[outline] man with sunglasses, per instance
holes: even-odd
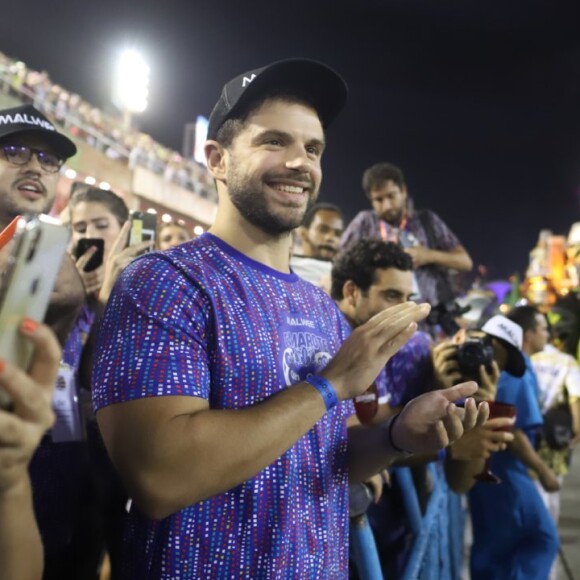
[[[65,160],[76,153],[76,146],[69,138],[59,132],[40,112],[29,104],[0,111],[0,232],[18,216],[27,213],[47,213],[54,203],[60,170]],[[73,526],[78,518],[76,507],[79,503],[78,498],[84,491],[79,481],[79,467],[84,460],[82,444],[76,441],[54,442],[49,432],[42,439],[29,467],[34,501],[34,511],[43,544],[45,561],[44,579],[57,578],[63,580],[82,577],[63,571],[68,563],[62,555],[76,537]],[[71,258],[66,254],[61,264],[55,263],[54,269],[60,268],[45,320],[57,335],[62,348],[85,300],[83,283]],[[0,273],[5,270],[6,260],[11,250],[9,242],[0,256]]]
[[[50,210],[55,198],[59,170],[65,160],[76,153],[76,147],[70,139],[59,133],[51,123],[40,112],[30,105],[25,105],[0,111],[0,228],[4,227],[17,215],[28,212],[37,213],[45,213]]]
[[[7,227],[17,216],[27,213],[45,213],[50,210],[55,200],[59,171],[65,161],[76,154],[77,149],[73,141],[58,131],[46,117],[31,105],[22,105],[17,107],[0,110],[0,231]],[[62,346],[84,300],[84,289],[73,262],[65,257],[62,263],[45,321],[55,331]],[[0,270],[4,269],[1,261]]]

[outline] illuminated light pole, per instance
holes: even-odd
[[[113,85],[113,93],[112,98],[113,102],[123,113],[124,128],[129,129],[131,126],[133,114],[141,113],[145,111],[148,105],[149,81],[150,69],[141,55],[134,50],[125,50],[121,54],[116,66]]]

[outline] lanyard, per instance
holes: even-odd
[[[393,227],[387,228],[387,224],[379,218],[379,225],[381,237],[382,241],[389,241],[399,243],[399,236],[400,232],[406,229],[407,223],[407,217],[405,216],[401,222],[398,228]]]

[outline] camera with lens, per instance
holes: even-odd
[[[492,373],[493,369],[494,351],[493,347],[489,339],[485,338],[470,337],[458,346],[456,356],[460,373],[464,379],[474,380],[478,381],[480,377],[480,367],[483,365],[488,373]]]

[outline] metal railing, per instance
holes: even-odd
[[[461,574],[465,515],[460,496],[454,493],[448,488],[442,466],[437,463],[428,464],[428,469],[433,485],[425,513],[421,512],[420,505],[410,469],[406,467],[393,468],[392,474],[400,487],[408,522],[414,538],[404,571],[401,577],[404,580],[460,580]],[[379,559],[373,535],[366,516],[358,515],[351,518],[351,532],[352,555],[360,580],[383,580]]]

